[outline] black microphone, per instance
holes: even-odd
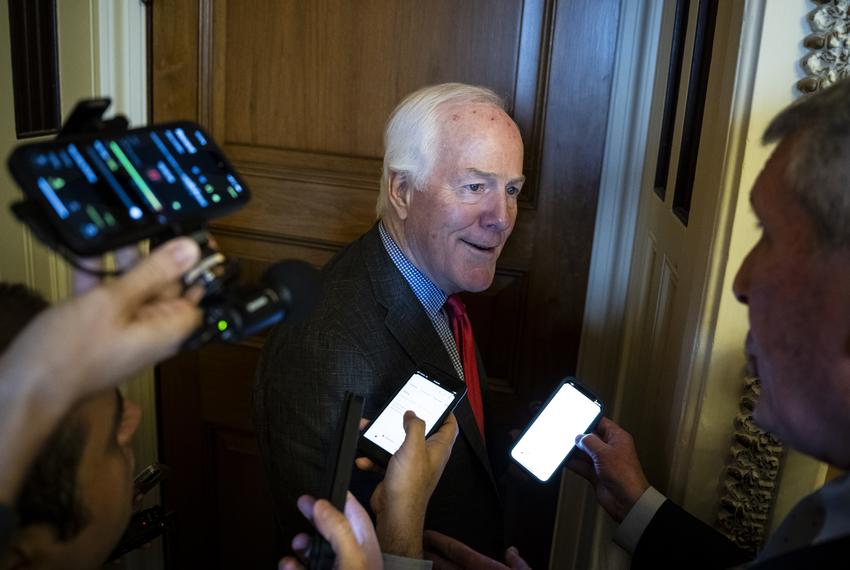
[[[289,260],[274,264],[266,270],[257,285],[239,288],[204,301],[204,320],[202,326],[183,344],[186,349],[196,348],[215,338],[224,342],[235,342],[255,334],[284,320],[291,323],[301,321],[308,317],[318,301],[320,289],[320,273],[306,262],[295,260]]]

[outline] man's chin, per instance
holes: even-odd
[[[487,289],[492,285],[494,278],[494,272],[490,272],[489,274],[478,277],[474,277],[466,280],[463,285],[463,291],[467,292],[476,293],[481,292]]]
[[[773,415],[764,403],[759,401],[756,405],[752,415],[755,425],[761,430],[777,437],[781,437],[777,432],[777,426]]]

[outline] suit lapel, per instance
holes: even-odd
[[[376,299],[388,310],[384,324],[417,366],[428,364],[453,375],[454,367],[441,340],[423,307],[385,250],[376,225],[364,236],[363,251]],[[454,411],[461,435],[466,440],[485,469],[495,489],[496,483],[484,442],[479,431],[468,402],[465,397]],[[479,373],[484,392],[485,374]]]

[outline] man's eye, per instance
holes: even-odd
[[[472,192],[479,192],[483,190],[484,188],[484,184],[480,183],[471,183],[473,184],[469,184],[465,185],[466,188]]]
[[[516,186],[510,186],[508,187],[507,187],[506,191],[509,196],[517,196],[520,192],[521,190],[522,189]]]

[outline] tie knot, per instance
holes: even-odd
[[[445,307],[449,317],[452,318],[460,317],[466,314],[465,306],[458,294],[453,294],[448,296],[445,302]]]

